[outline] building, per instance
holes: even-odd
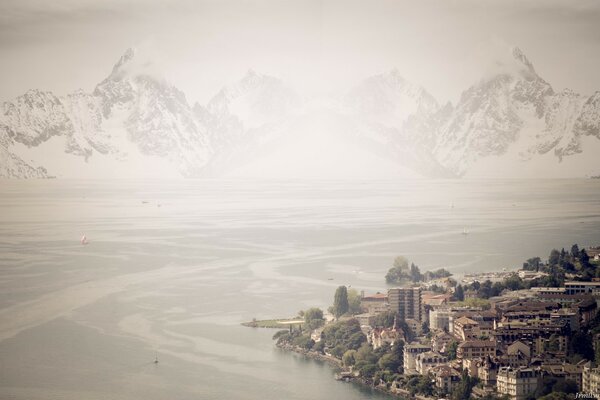
[[[361,309],[367,313],[375,314],[379,314],[385,312],[389,310],[389,306],[388,297],[386,294],[378,293],[371,295],[365,296],[363,291],[361,294],[361,301],[360,303]]]
[[[515,341],[507,347],[505,358],[509,366],[514,367],[524,366],[528,366],[531,359],[531,350],[530,346],[520,341]]]
[[[495,324],[498,317],[496,311],[488,310],[455,310],[454,314],[450,317],[449,324],[449,332],[454,332],[455,330],[454,321],[464,317],[476,322],[478,331],[474,333],[478,336],[476,337],[485,336],[490,337],[491,333],[494,329]]]
[[[572,364],[564,362],[560,364],[544,364],[540,365],[541,373],[545,376],[549,376],[553,378],[557,381],[562,381],[569,380],[575,383],[580,392],[582,389],[582,378],[584,367],[588,362],[587,360],[581,360],[583,361],[577,364]]]
[[[543,355],[550,351],[555,354],[559,353],[564,355],[567,349],[567,337],[570,331],[569,327],[562,325],[553,325],[531,326],[521,322],[515,322],[511,323],[499,323],[496,329],[492,334],[499,348],[505,348],[511,344],[518,340],[530,346],[532,353],[532,357]]]
[[[431,346],[423,345],[419,343],[413,343],[405,345],[404,350],[404,356],[403,365],[405,374],[416,373],[416,358],[419,354],[431,351]]]
[[[497,390],[499,394],[508,395],[513,400],[524,400],[535,393],[540,383],[540,376],[539,371],[529,368],[522,368],[502,367],[498,370],[497,377]]]
[[[539,295],[552,294],[564,294],[567,290],[563,287],[532,287],[530,290]]]
[[[572,332],[576,332],[580,330],[581,317],[578,309],[563,308],[558,310],[554,310],[551,314],[550,317],[553,324],[564,324],[568,325]]]
[[[458,339],[464,341],[470,339],[478,339],[481,335],[479,328],[479,324],[475,321],[469,318],[463,316],[453,320],[453,330],[452,334]]]
[[[433,335],[431,340],[432,350],[438,352],[445,352],[448,345],[452,342],[457,340],[451,335],[443,331],[439,331]]]
[[[591,246],[586,249],[585,250],[589,258],[596,260],[596,259],[600,258],[600,246]]]
[[[600,368],[593,368],[590,361],[584,365],[583,369],[582,378],[582,392],[592,394],[596,396],[600,395]]]
[[[396,318],[394,318],[394,323],[392,328],[383,328],[377,327],[371,330],[367,336],[367,340],[373,347],[373,349],[377,349],[381,347],[385,344],[393,345],[400,340],[404,340],[405,337],[403,329],[398,326]]]
[[[421,295],[421,288],[393,288],[388,290],[388,298],[391,311],[397,312],[401,320],[405,321],[408,319],[413,319],[417,321],[422,322],[423,309]]]
[[[432,368],[447,363],[449,358],[436,352],[430,351],[429,351],[418,354],[416,357],[415,368],[418,373],[422,375],[426,375]]]
[[[441,309],[436,309],[429,312],[429,321],[430,329],[432,330],[449,331],[449,324],[450,318],[453,313],[450,309],[444,308],[439,308]]]
[[[433,367],[430,371],[434,378],[436,387],[444,393],[451,393],[455,386],[459,383],[461,379],[461,375],[458,371],[447,365],[438,365],[440,366]]]
[[[364,313],[356,315],[353,317],[356,318],[361,326],[373,326],[377,315],[373,313]]]
[[[587,326],[596,316],[598,311],[597,302],[593,298],[589,298],[579,302],[579,303],[575,304],[574,308],[576,308],[580,316],[580,324],[583,326]]]
[[[590,294],[595,296],[600,294],[600,282],[594,281],[590,282],[578,281],[568,281],[564,283],[566,294],[574,295],[577,294]]]
[[[492,357],[496,355],[496,344],[494,341],[474,340],[468,340],[458,345],[457,350],[457,357],[462,360],[469,359],[480,358],[488,356],[492,356]]]
[[[497,383],[497,373],[501,365],[493,357],[487,356],[482,359],[478,366],[478,376],[483,385],[488,387],[492,386],[495,387]]]
[[[518,273],[517,274],[523,281],[528,281],[544,277],[544,276],[548,276],[548,274],[543,272],[538,271],[520,270],[516,272]]]

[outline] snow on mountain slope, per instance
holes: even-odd
[[[440,107],[436,100],[423,88],[407,81],[395,69],[388,73],[377,75],[364,80],[344,97],[342,108],[344,113],[352,120],[363,138],[384,147],[387,156],[399,164],[424,176],[449,176],[432,155],[431,149],[435,143],[439,119],[451,111],[451,106]]]
[[[20,159],[32,160],[33,164],[46,166],[49,175],[64,177],[109,176],[133,176],[152,177],[162,175],[194,176],[206,163],[210,154],[210,148],[205,128],[197,120],[183,93],[160,78],[150,65],[129,48],[113,68],[109,76],[99,83],[91,95],[80,90],[60,98],[49,92],[31,90],[11,102],[5,102],[0,120],[0,132],[5,132],[4,149]]]
[[[584,116],[580,115],[585,99],[581,96],[567,90],[557,94],[548,83],[538,76],[532,64],[518,48],[513,48],[511,60],[504,63],[497,73],[486,77],[463,93],[452,114],[439,128],[438,139],[433,152],[442,165],[459,175],[476,174],[481,159],[489,159],[483,164],[489,164],[505,155],[523,170],[536,165],[535,159],[540,158],[559,165],[567,156],[577,153],[582,145],[579,132],[587,131],[597,123],[593,116],[599,106],[591,100]],[[584,174],[581,168],[568,168],[564,165],[561,175],[580,176]],[[512,168],[507,169],[501,162],[497,167],[498,175],[513,176]],[[560,169],[560,164],[558,168],[546,170],[546,177],[548,172]],[[577,121],[581,127],[576,130]]]
[[[47,178],[48,176],[47,171],[41,167],[34,167],[28,164],[20,158],[7,149],[4,145],[0,144],[0,178],[18,178],[22,179],[33,178]]]
[[[296,116],[302,113],[303,104],[299,96],[279,79],[250,70],[241,80],[224,88],[211,99],[205,108],[197,103],[194,108],[195,117],[207,127],[211,147],[214,151],[213,156],[202,172],[206,176],[218,176],[226,174],[258,156],[272,147],[270,143],[283,136],[289,135]]]
[[[367,78],[339,98],[302,99],[279,79],[250,71],[239,81],[222,89],[205,105],[189,105],[184,94],[165,80],[152,60],[132,49],[127,50],[91,94],[80,90],[62,97],[41,90],[31,90],[0,107],[0,176],[7,177],[133,177],[180,176],[184,177],[238,175],[251,171],[265,174],[313,168],[322,172],[345,169],[349,175],[359,175],[358,166],[379,175],[444,177],[467,176],[515,177],[520,176],[572,176],[597,175],[600,164],[594,157],[600,137],[600,91],[586,97],[567,89],[558,93],[541,77],[521,50],[514,48],[501,55],[484,77],[463,92],[457,104],[440,105],[425,89],[404,79],[397,70]]]

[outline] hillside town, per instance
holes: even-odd
[[[333,307],[326,311],[314,308],[302,312],[300,322],[274,335],[278,346],[329,361],[339,367],[338,379],[363,383],[403,398],[438,399],[465,399],[469,398],[522,400],[543,398],[548,399],[594,398],[600,395],[600,338],[600,317],[597,310],[600,297],[600,246],[581,249],[574,244],[570,251],[553,249],[547,261],[543,261],[538,257],[527,260],[519,270],[499,273],[471,274],[458,283],[445,269],[420,274],[419,268],[402,257],[396,259],[386,278],[390,289],[377,293],[366,293],[340,286],[335,294]]]

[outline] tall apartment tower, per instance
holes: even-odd
[[[388,299],[390,306],[390,310],[398,312],[401,320],[413,319],[417,321],[422,322],[423,315],[421,293],[421,288],[408,288],[404,287],[402,288],[393,288],[388,290]]]

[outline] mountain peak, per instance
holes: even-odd
[[[514,46],[511,50],[514,59],[520,63],[527,67],[527,69],[531,72],[535,72],[534,68],[532,64],[523,52],[519,47]]]
[[[120,70],[123,66],[130,62],[134,59],[136,53],[136,49],[129,47],[120,58],[113,68],[113,73],[115,73]]]

